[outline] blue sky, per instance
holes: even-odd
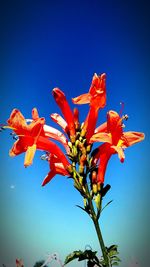
[[[64,91],[71,106],[71,98],[88,91],[92,77],[95,72],[99,74],[105,72],[107,76],[107,106],[99,113],[98,125],[106,120],[106,111],[113,109],[119,112],[121,100],[125,103],[124,112],[130,116],[126,124],[126,130],[140,131],[146,133],[146,140],[126,150],[126,161],[121,165],[116,155],[110,160],[106,175],[106,180],[112,187],[106,198],[105,203],[113,199],[112,203],[103,213],[101,225],[106,245],[118,244],[122,260],[121,267],[127,267],[132,260],[136,259],[141,267],[148,266],[148,260],[149,189],[150,183],[148,177],[149,166],[148,162],[149,152],[149,127],[148,123],[149,109],[148,105],[149,95],[149,48],[150,42],[148,33],[149,23],[149,7],[146,1],[138,2],[116,1],[59,1],[1,1],[1,57],[0,86],[1,90],[0,99],[1,106],[0,121],[4,124],[13,108],[19,108],[26,118],[30,118],[32,108],[37,107],[41,116],[45,118],[47,124],[54,126],[49,114],[60,111],[51,94],[52,89],[57,86]],[[7,155],[13,141],[7,130],[0,134],[0,152],[1,172],[0,195],[0,212],[1,216],[0,227],[0,264],[5,263],[7,267],[13,266],[16,258],[23,258],[26,267],[32,267],[37,260],[44,259],[46,253],[58,252],[62,261],[72,250],[83,249],[88,244],[95,250],[99,250],[98,243],[91,220],[74,205],[82,204],[80,196],[74,189],[72,181],[58,175],[46,186],[42,188],[41,183],[48,171],[48,165],[40,159],[41,152],[37,152],[32,166],[26,169],[23,167],[24,154],[12,159]],[[81,122],[86,117],[88,106],[79,106]],[[83,263],[74,262],[67,266],[83,266]]]

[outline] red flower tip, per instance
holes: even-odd
[[[58,88],[54,88],[52,91],[53,97],[54,95],[55,100],[57,103],[62,101],[66,100],[66,97],[64,93]]]
[[[66,99],[66,97],[64,93],[58,88],[54,88],[52,92],[56,102],[61,110],[62,113],[67,123],[68,128],[69,130],[70,136],[74,141],[75,137],[75,130],[74,117],[70,107]]]

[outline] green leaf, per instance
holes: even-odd
[[[69,254],[66,258],[64,263],[65,265],[72,261],[73,260],[79,258],[79,257],[83,252],[80,250],[76,251],[75,251]]]
[[[66,258],[64,263],[65,265],[72,261],[72,260],[77,259],[78,259],[78,261],[86,260],[93,261],[96,263],[94,264],[99,263],[99,261],[97,257],[96,256],[97,251],[87,250],[83,251],[79,250],[77,251],[75,251],[69,254]]]
[[[114,201],[112,200],[110,201],[102,208],[101,212],[111,203]]]
[[[114,251],[118,252],[117,251],[118,246],[116,245],[111,245],[110,247],[106,247],[106,248],[108,252],[108,253],[113,250]]]
[[[116,256],[113,256],[112,259],[113,261],[117,261],[121,262],[120,258]]]
[[[114,263],[111,264],[117,266],[120,264],[118,262],[114,262]]]

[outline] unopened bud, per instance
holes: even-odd
[[[81,175],[79,178],[79,182],[82,186],[83,184],[83,177]]]
[[[79,165],[79,172],[81,175],[84,171],[84,165]]]
[[[97,184],[98,190],[98,192],[100,192],[102,185],[103,184],[99,183]]]
[[[97,194],[98,189],[97,188],[97,184],[93,184],[92,186],[92,190],[94,194]]]
[[[78,146],[80,142],[81,141],[77,140],[75,142],[75,147],[79,147]]]
[[[89,153],[91,150],[91,145],[88,145],[86,149],[87,152]]]
[[[78,155],[77,154],[77,149],[74,145],[72,148],[73,157],[74,156]]]
[[[76,139],[75,136],[76,135],[71,135],[73,136],[70,136],[71,143],[73,143],[74,144]]]
[[[83,139],[81,135],[79,138],[79,141],[82,141]]]
[[[81,132],[81,136],[84,137],[85,137],[86,133],[86,130],[83,128]]]
[[[101,199],[101,197],[99,193],[95,196],[94,200],[96,204],[98,211],[100,209]]]
[[[86,160],[87,159],[86,154],[82,154],[81,158],[80,159],[80,164],[84,165],[84,164]]]
[[[73,169],[71,163],[67,168],[67,170],[70,174],[73,173]]]
[[[68,145],[71,149],[72,148],[72,144],[69,140]]]
[[[96,171],[93,171],[92,174],[92,183],[95,184],[97,183],[97,175]]]

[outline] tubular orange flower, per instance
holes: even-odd
[[[73,143],[74,141],[75,143],[75,130],[74,117],[69,105],[66,99],[66,97],[64,93],[58,88],[54,88],[52,92],[56,102],[60,108],[65,119],[66,120],[70,135],[70,137]]]
[[[32,164],[33,159],[36,149],[39,149],[48,151],[54,154],[59,158],[60,158],[64,165],[65,166],[66,166],[70,165],[67,159],[61,150],[58,146],[48,139],[48,134],[44,132],[44,128],[45,120],[44,118],[40,118],[38,117],[35,109],[33,111],[34,115],[35,115],[36,112],[36,120],[34,116],[34,118],[29,125],[27,124],[25,119],[24,117],[19,110],[15,109],[11,113],[10,117],[7,122],[8,122],[8,127],[12,128],[19,138],[14,144],[11,150],[10,151],[10,156],[14,156],[24,152],[26,152],[24,164],[25,168],[26,167]]]
[[[113,111],[109,111],[107,115],[107,131],[104,123],[102,127],[99,127],[99,132],[95,133],[91,138],[90,141],[91,143],[96,142],[105,142],[104,144],[99,147],[95,156],[94,162],[98,161],[98,159],[100,159],[100,163],[98,173],[98,182],[99,182],[103,183],[107,164],[112,154],[116,154],[117,153],[119,158],[121,162],[124,162],[125,157],[124,153],[124,149],[130,146],[143,140],[144,138],[144,134],[139,132],[123,132],[123,124],[122,122],[124,118],[124,116],[121,118],[117,112]],[[104,132],[100,132],[103,128]]]
[[[63,144],[68,154],[69,150],[68,143],[68,141],[64,134],[58,130],[50,126],[44,124],[43,126],[44,134],[47,137],[49,137],[53,139],[58,141]],[[36,108],[33,108],[32,111],[32,119],[34,120],[38,120],[39,118],[38,112]],[[32,120],[31,121],[32,123]]]
[[[49,161],[50,167],[50,171],[46,177],[44,179],[42,183],[42,187],[43,186],[50,182],[53,177],[57,174],[59,174],[65,176],[69,176],[69,172],[67,171],[62,163],[55,155],[51,154],[50,155],[48,161]]]
[[[93,77],[91,85],[88,93],[84,94],[81,95],[75,98],[72,98],[73,103],[76,104],[88,104],[89,102],[90,106],[93,106],[97,108],[97,109],[102,108],[105,106],[106,102],[106,87],[105,82],[106,78],[106,74],[104,72],[103,74],[99,76],[95,73]]]
[[[104,108],[104,107],[106,104],[106,86],[105,82],[106,78],[106,74],[104,72],[103,74],[99,76],[96,74],[94,74],[92,81],[92,83],[88,93],[86,94],[84,94],[72,99],[73,103],[76,104],[84,104],[89,103],[90,105],[89,113],[88,114],[83,126],[82,133],[84,136],[86,133],[86,138],[88,143],[90,138],[93,135],[95,128],[98,116],[98,112],[100,108]]]

